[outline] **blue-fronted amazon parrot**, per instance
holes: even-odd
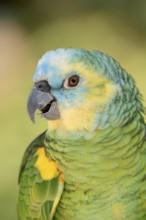
[[[39,110],[42,117],[46,119],[47,123],[47,130],[33,141],[27,149],[23,158],[19,178],[20,190],[18,200],[18,212],[19,220],[146,220],[146,127],[143,116],[145,112],[142,102],[142,97],[136,86],[133,78],[120,66],[118,62],[109,56],[101,52],[94,50],[89,51],[82,49],[75,49],[69,48],[49,51],[40,59],[33,78],[34,86],[28,98],[27,107],[30,118],[33,122],[36,110]]]

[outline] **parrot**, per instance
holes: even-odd
[[[118,61],[105,53],[95,50],[89,50],[78,48],[59,48],[46,52],[39,61],[34,74],[33,81],[33,87],[28,97],[27,104],[27,109],[30,119],[35,123],[35,115],[38,110],[40,116],[47,122],[47,129],[41,134],[29,145],[24,154],[20,168],[19,179],[19,189],[17,207],[18,219],[21,220],[146,220],[146,137],[145,110],[143,103],[143,98],[139,90],[136,85],[134,78],[123,69]]]

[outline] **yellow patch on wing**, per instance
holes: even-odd
[[[124,220],[125,218],[124,210],[124,206],[123,203],[119,203],[121,202],[117,203],[116,203],[112,205],[112,211],[114,219],[120,220]]]
[[[43,147],[41,147],[37,149],[36,154],[38,156],[37,160],[35,164],[35,167],[38,169],[43,180],[50,180],[55,177],[59,175],[60,172],[59,171],[57,167],[57,164],[46,155],[45,148]]]

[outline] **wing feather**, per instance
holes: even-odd
[[[39,169],[35,166],[38,159],[39,155],[36,153],[39,148],[44,148],[45,151],[44,139],[45,137],[45,132],[42,134],[33,141],[27,149],[24,155],[20,169],[19,180],[20,189],[18,199],[18,214],[19,220],[50,220],[52,219],[58,203],[58,197],[60,199],[62,193],[63,192],[59,190],[61,185],[63,191],[63,186],[62,181],[60,185],[60,174],[59,172],[54,174],[54,177],[51,173],[52,176],[51,179],[45,180],[42,176]],[[49,165],[48,172],[52,173],[51,169],[49,171],[50,167]],[[58,192],[61,194],[58,196]],[[47,167],[46,169],[45,167],[45,173],[46,171]],[[47,154],[46,157],[47,159]]]

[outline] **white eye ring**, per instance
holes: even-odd
[[[64,84],[63,83],[64,88],[69,89],[74,88],[72,87],[77,87],[79,84],[81,80],[81,78],[77,75],[76,74],[71,76],[70,76],[65,79]]]

